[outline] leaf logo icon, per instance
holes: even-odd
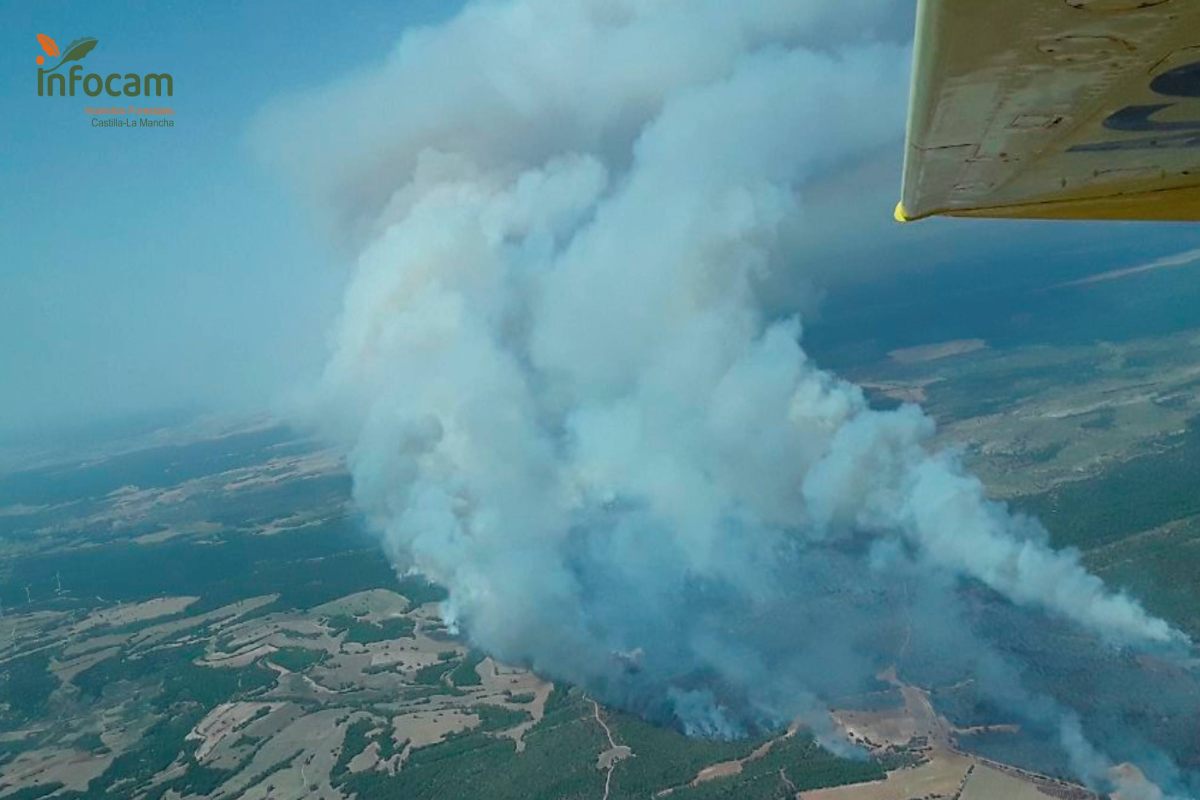
[[[97,44],[98,40],[93,37],[82,37],[71,42],[68,46],[60,64],[70,61],[76,61],[80,60],[88,54]]]
[[[99,43],[95,37],[82,37],[71,42],[67,47],[59,63],[45,72],[54,72],[65,63],[82,60]],[[36,34],[39,43],[48,55],[55,56],[59,55],[59,48],[52,38],[43,34]],[[36,63],[43,64],[43,58],[39,55]]]
[[[54,39],[47,35],[39,33],[36,37],[40,45],[47,55],[51,57],[57,57],[60,53],[59,49]]]

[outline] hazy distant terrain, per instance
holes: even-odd
[[[918,400],[940,421],[942,443],[966,448],[972,468],[983,478],[992,494],[1043,520],[1056,545],[1082,548],[1088,565],[1109,582],[1127,588],[1150,608],[1197,636],[1200,629],[1200,493],[1200,332],[1184,331],[1164,337],[1057,347],[1034,345],[997,350],[986,349],[920,362],[883,361],[855,372],[879,404]]]

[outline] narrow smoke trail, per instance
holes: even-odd
[[[817,724],[829,699],[864,688],[894,658],[900,620],[929,615],[945,645],[990,659],[991,647],[971,626],[959,592],[964,580],[980,582],[1021,609],[1078,627],[1115,646],[1160,646],[1182,637],[1086,572],[1074,553],[1052,551],[1040,526],[993,503],[953,455],[931,450],[932,422],[916,408],[871,411],[859,389],[817,368],[801,350],[801,322],[763,316],[763,278],[782,269],[804,271],[803,255],[785,249],[819,202],[805,188],[899,138],[904,98],[895,78],[907,68],[907,49],[888,40],[887,3],[521,0],[472,4],[447,24],[406,35],[382,69],[277,110],[263,125],[262,141],[325,200],[359,252],[322,392],[325,417],[352,446],[356,497],[400,568],[415,567],[450,588],[445,614],[487,651],[589,687],[600,696],[705,735],[729,736],[805,714]],[[316,109],[372,122],[349,128],[313,122]],[[1078,731],[1077,752],[1092,748]]]

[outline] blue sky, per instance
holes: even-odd
[[[380,61],[407,26],[439,20],[456,4],[439,0],[208,4],[161,2],[13,2],[0,5],[0,95],[3,99],[0,174],[0,432],[28,431],[160,407],[263,408],[292,378],[320,368],[328,319],[338,309],[342,271],[337,257],[277,177],[261,168],[246,133],[265,102]],[[100,41],[84,63],[95,71],[170,71],[175,79],[176,128],[169,130],[92,129],[84,110],[88,99],[36,97],[36,33],[50,34],[61,46],[85,34]]]
[[[330,322],[339,308],[348,255],[332,247],[316,217],[256,155],[249,133],[264,106],[358,72],[375,70],[406,29],[443,20],[459,8],[457,0],[225,3],[10,1],[0,6],[0,127],[0,436],[39,436],[55,428],[159,409],[261,410],[315,376],[325,359]],[[1070,278],[1200,246],[1196,226],[1091,225],[933,221],[901,228],[889,223],[903,150],[898,143],[875,154],[821,199],[845,220],[847,233],[800,255],[830,287],[830,309],[869,304],[871,286],[878,284],[888,303],[905,300],[894,275],[922,273],[914,320],[926,319],[937,279],[977,291]],[[63,45],[81,35],[100,39],[85,65],[101,73],[168,71],[175,77],[174,130],[93,129],[83,110],[89,99],[36,97],[36,33],[47,33]],[[911,24],[905,13],[888,25],[902,39]],[[819,341],[821,325],[840,321],[827,314],[810,319]],[[842,284],[856,284],[865,301],[839,294]],[[777,309],[786,312],[791,299],[784,286]],[[358,115],[345,124],[370,126],[373,120]],[[967,321],[985,304],[974,300]],[[909,324],[893,315],[892,329]]]

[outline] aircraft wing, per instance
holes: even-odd
[[[906,221],[935,215],[1059,219],[1145,220],[1200,220],[1200,0],[920,0],[901,203],[896,207],[897,220]]]

